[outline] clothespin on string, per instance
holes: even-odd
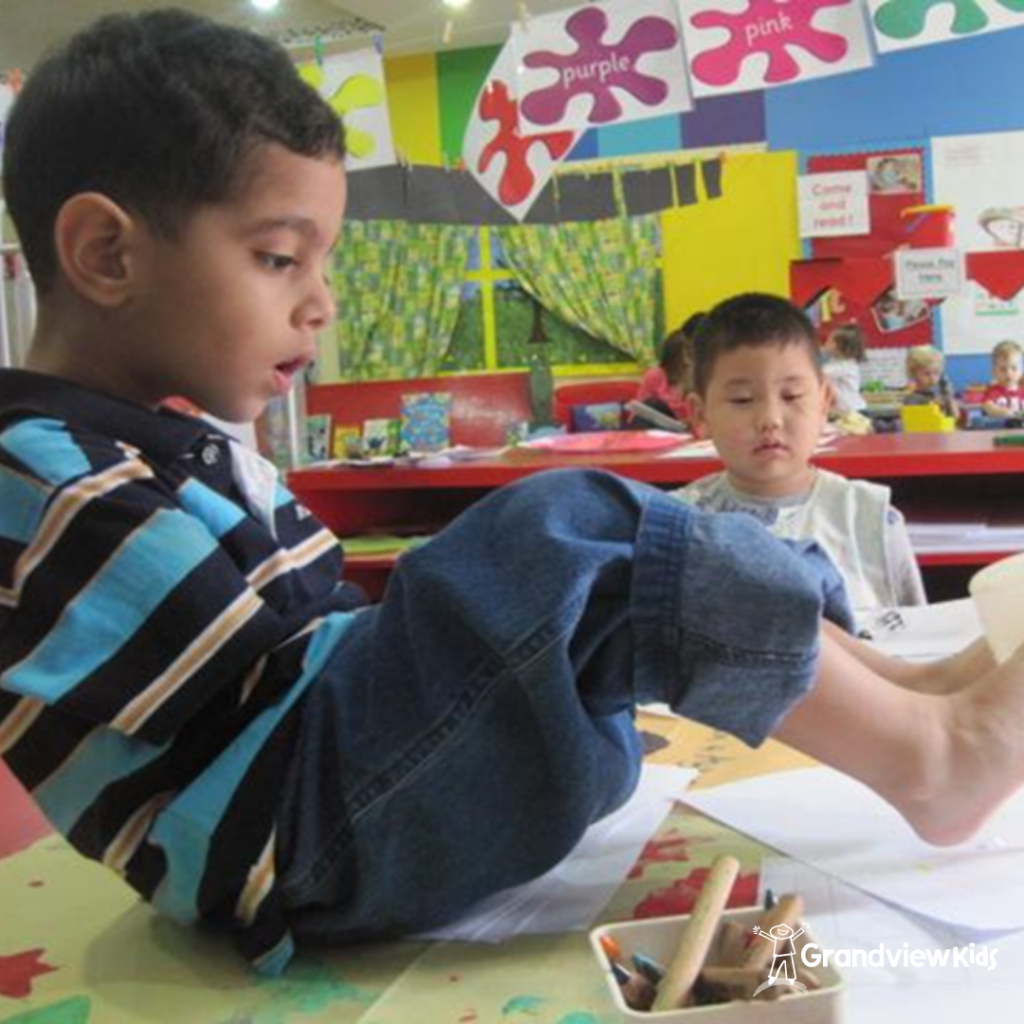
[[[517,7],[519,24],[523,32],[528,32],[528,23],[531,16],[531,13],[525,0],[518,0]]]
[[[315,63],[319,67],[323,67],[325,60],[323,37],[319,33],[315,33],[313,41],[313,50]]]

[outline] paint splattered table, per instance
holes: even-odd
[[[0,785],[0,1024],[122,1024],[143,1021],[179,1024],[411,1024],[610,1024],[617,1020],[583,933],[521,937],[496,946],[406,941],[303,956],[280,981],[255,979],[223,940],[181,929],[153,913],[107,871],[80,858],[58,837],[46,835],[9,782]],[[710,863],[719,852],[734,852],[743,865],[734,903],[754,901],[763,847],[680,805],[672,811],[600,918],[604,921],[688,911]],[[785,748],[771,744],[754,754],[729,738],[674,719],[641,716],[651,762],[699,766],[702,786],[808,763]]]

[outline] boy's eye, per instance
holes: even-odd
[[[791,393],[783,395],[783,400],[789,402],[799,401],[804,397],[802,393]]]
[[[751,397],[743,396],[734,396],[728,400],[730,404],[740,406],[751,404],[753,400]]]
[[[297,260],[293,257],[281,254],[266,252],[261,252],[257,254],[257,260],[270,270],[279,271],[285,270],[296,264]]]

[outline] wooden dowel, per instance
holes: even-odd
[[[682,936],[679,946],[658,989],[653,1008],[654,1012],[682,1007],[687,999],[704,963],[740,867],[737,858],[725,856],[715,860]]]

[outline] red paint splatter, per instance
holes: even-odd
[[[525,137],[520,134],[518,119],[518,102],[510,95],[508,86],[503,82],[494,79],[484,91],[480,101],[479,112],[482,120],[492,120],[498,122],[498,133],[481,153],[478,162],[478,173],[485,174],[495,156],[504,155],[505,165],[499,184],[500,201],[507,206],[516,206],[531,196],[536,183],[536,177],[529,163],[529,152],[536,145],[545,147],[553,160],[559,160],[574,143],[575,133],[568,131],[537,134]]]
[[[45,881],[41,879],[37,879],[29,882],[28,886],[32,888],[40,888],[45,886]]]
[[[40,960],[45,951],[39,947],[9,956],[0,956],[0,995],[16,999],[26,998],[32,994],[33,980],[38,976],[55,971],[59,969]]]
[[[651,840],[646,844],[627,878],[634,879],[642,878],[647,867],[661,863],[683,863],[691,860],[689,856],[691,841],[685,837],[670,834],[663,838]]]
[[[448,980],[451,983],[457,983],[462,980],[462,976],[457,974],[449,975]]]
[[[697,898],[710,872],[710,867],[695,868],[686,878],[678,879],[668,886],[651,892],[634,908],[633,915],[634,919],[687,914],[691,913]],[[740,874],[735,883],[728,902],[728,907],[749,906],[757,902],[758,876],[757,871],[746,874]]]
[[[476,1011],[472,1009],[466,1011],[459,1019],[459,1024],[473,1024],[479,1019]]]

